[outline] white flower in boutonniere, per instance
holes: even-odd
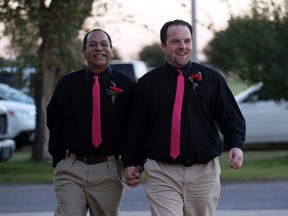
[[[106,89],[106,90],[108,94],[109,95],[110,95],[112,100],[112,104],[114,104],[116,97],[122,93],[123,93],[124,90],[117,87],[115,83],[112,81],[111,80],[112,86],[111,85],[109,89]]]

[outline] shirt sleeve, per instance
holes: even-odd
[[[48,150],[51,155],[53,158],[53,167],[55,167],[58,162],[64,158],[65,158],[66,152],[66,151],[65,147],[63,143],[64,123],[64,118],[62,114],[61,105],[60,101],[61,101],[66,98],[65,97],[65,90],[63,87],[63,82],[59,81],[59,82],[56,87],[51,99],[47,107],[47,125],[50,132],[49,145]]]
[[[147,135],[147,119],[148,115],[146,115],[145,94],[144,95],[145,89],[143,83],[140,79],[136,87],[135,98],[134,108],[132,117],[130,122],[129,127],[128,133],[125,139],[122,151],[122,160],[125,167],[136,165],[143,165],[146,159],[146,154],[145,156],[146,148],[145,142]]]
[[[223,77],[220,78],[219,92],[219,96],[217,102],[217,109],[216,117],[220,130],[223,135],[224,141],[224,145],[230,149],[236,147],[242,149],[244,148],[244,144],[246,131],[246,125],[245,120],[235,99],[235,98]]]

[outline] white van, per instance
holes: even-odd
[[[4,161],[9,160],[12,156],[15,149],[15,144],[14,140],[10,139],[7,138],[8,119],[7,114],[7,108],[0,104],[0,161]]]
[[[143,61],[137,60],[128,61],[118,60],[112,60],[110,64],[112,69],[126,74],[135,80],[137,80],[136,81],[146,73],[148,72],[148,69],[146,65]]]
[[[14,140],[16,144],[16,148],[19,149],[25,144],[31,144],[33,141],[35,136],[36,122],[36,107],[34,101],[34,99],[29,96],[6,84],[0,83],[0,104],[5,106],[7,110],[8,114],[8,128],[7,130],[8,136]]]

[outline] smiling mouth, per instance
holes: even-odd
[[[94,54],[93,57],[95,58],[102,57],[100,58],[105,57],[107,56],[104,54]]]
[[[187,54],[186,52],[180,52],[176,54],[179,56],[183,56]]]

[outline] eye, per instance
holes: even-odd
[[[104,47],[109,47],[109,44],[107,43],[101,43],[101,46]]]
[[[95,47],[96,45],[96,43],[89,43],[89,45],[87,46],[91,47]]]
[[[172,44],[176,44],[180,41],[176,40],[172,40],[171,42]]]

